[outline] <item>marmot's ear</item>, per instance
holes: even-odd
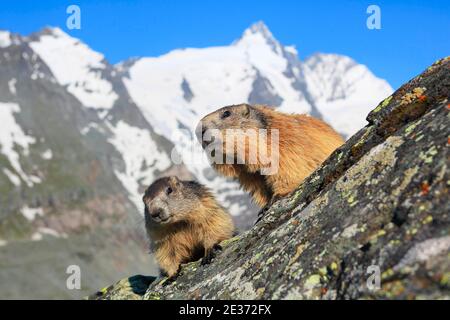
[[[249,115],[251,110],[249,109],[251,108],[249,104],[243,104],[242,107],[242,114],[243,116],[247,116]]]
[[[169,181],[170,179],[170,182],[174,185],[179,185],[179,179],[175,176],[170,176]]]

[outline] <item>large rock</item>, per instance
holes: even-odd
[[[449,121],[450,69],[450,57],[437,62],[383,101],[367,117],[368,125],[351,138],[340,148],[291,195],[275,203],[260,222],[246,233],[223,243],[224,250],[209,266],[201,266],[198,261],[185,265],[176,281],[171,283],[163,278],[152,281],[145,294],[135,292],[137,278],[132,278],[132,285],[126,279],[98,294],[96,298],[117,299],[129,297],[151,299],[307,299],[450,298],[450,211],[448,189],[450,179],[448,174],[450,133]],[[380,288],[375,278],[380,270]],[[144,285],[148,284],[148,278],[144,278]]]

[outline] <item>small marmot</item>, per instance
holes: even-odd
[[[327,158],[335,149],[343,144],[343,138],[331,127],[323,121],[307,115],[299,114],[285,114],[268,107],[242,104],[223,107],[205,116],[197,126],[196,134],[204,149],[212,153],[207,155],[212,160],[217,160],[215,153],[219,145],[221,153],[219,157],[239,158],[235,142],[244,136],[245,144],[240,149],[247,158],[240,162],[236,161],[231,164],[224,159],[219,163],[212,161],[212,166],[222,175],[235,178],[239,181],[243,189],[251,193],[255,202],[262,207],[266,206],[274,200],[291,192]],[[258,155],[253,163],[248,161],[250,153],[249,148],[256,148],[259,155],[261,150],[271,156],[271,143],[276,140],[273,135],[274,129],[278,129],[278,150],[274,153],[278,168],[274,174],[262,174],[262,170],[267,168],[267,162],[263,163]],[[246,134],[247,131],[262,131],[259,129],[266,129],[266,138],[258,139]],[[228,129],[244,129],[239,134],[230,137],[231,146],[227,146],[227,132],[234,131]],[[219,139],[213,134],[213,139],[204,134],[212,129],[220,133]]]
[[[158,179],[146,190],[143,200],[145,207],[145,223],[147,232],[151,242],[151,248],[163,274],[173,277],[177,274],[181,264],[197,260],[203,257],[210,260],[216,249],[220,249],[218,243],[232,237],[234,228],[231,216],[220,206],[210,191],[202,185],[194,181],[182,181],[172,176]]]

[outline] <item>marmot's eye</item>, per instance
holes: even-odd
[[[230,116],[231,114],[231,112],[227,110],[223,112],[221,116],[221,119],[224,119]]]
[[[173,191],[174,190],[170,187],[169,186],[166,190],[166,194],[168,195],[172,193]]]

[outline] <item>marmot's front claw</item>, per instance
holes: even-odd
[[[167,273],[163,272],[162,271],[161,276],[164,276],[168,278],[164,281],[163,286],[169,285],[170,284],[176,281],[176,280],[180,274],[182,268],[180,264],[177,271],[177,272],[170,276]]]
[[[201,265],[203,265],[210,264],[217,255],[222,251],[222,247],[218,244],[215,244],[213,247],[207,250],[206,249],[205,255],[202,259],[201,261]]]

